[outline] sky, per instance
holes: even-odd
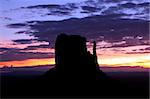
[[[22,0],[1,0],[0,3],[0,67],[13,65],[14,67],[53,64],[55,64],[54,55],[54,43],[57,36],[61,33],[81,35],[87,38],[87,44],[88,50],[92,52],[92,43],[90,42],[97,41],[97,49],[98,61],[101,66],[110,66],[114,67],[123,66],[139,66],[143,67],[150,68],[150,46],[149,23],[150,19],[149,14],[150,9],[149,8],[150,0],[86,0]]]

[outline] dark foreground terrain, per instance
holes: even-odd
[[[27,68],[27,70],[21,70],[17,69],[13,72],[1,72],[1,92],[2,98],[12,98],[33,97],[35,98],[40,97],[108,97],[114,97],[118,98],[122,97],[137,98],[146,98],[148,99],[149,95],[149,72],[105,72],[107,75],[116,80],[117,80],[118,85],[115,85],[115,83],[113,88],[111,85],[106,86],[106,84],[102,85],[98,85],[98,83],[99,82],[82,82],[78,81],[75,83],[85,83],[83,87],[79,89],[75,86],[77,85],[72,85],[68,84],[71,82],[52,82],[44,80],[42,82],[39,78],[47,69],[35,70],[31,70]],[[90,88],[91,85],[88,84],[95,84],[95,86],[92,87],[94,88]],[[95,87],[97,84],[98,86],[97,88]],[[28,69],[28,73],[27,71]]]

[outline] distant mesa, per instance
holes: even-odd
[[[5,65],[1,68],[13,68],[13,65],[7,66]]]

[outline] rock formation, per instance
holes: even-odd
[[[56,66],[45,73],[40,81],[41,81],[40,85],[39,86],[43,85],[41,89],[45,90],[46,87],[48,89],[50,93],[46,93],[54,96],[57,95],[66,97],[67,96],[75,97],[78,96],[86,96],[97,97],[101,96],[114,95],[114,93],[117,93],[119,89],[115,86],[119,86],[119,84],[115,82],[103,72],[99,69],[99,66],[97,61],[96,48],[96,42],[93,42],[93,53],[91,54],[87,49],[86,42],[86,38],[82,37],[78,35],[70,35],[62,34],[57,37],[55,45],[55,58]],[[113,91],[114,87],[117,91]],[[49,86],[50,88],[52,90],[49,90]],[[112,91],[114,92],[113,94]]]
[[[82,37],[78,35],[70,35],[62,34],[57,37],[55,45],[55,59],[56,65],[53,69],[48,71],[45,75],[46,75],[48,79],[49,76],[50,78],[52,74],[51,73],[52,71],[55,72],[55,77],[52,77],[58,80],[59,79],[68,80],[72,81],[70,80],[78,81],[76,80],[85,81],[94,81],[97,79],[101,79],[105,77],[103,76],[107,77],[106,76],[103,72],[99,70],[99,66],[97,61],[96,48],[96,43],[94,40],[93,47],[93,54],[91,54],[88,50],[87,52],[86,42],[86,38]]]

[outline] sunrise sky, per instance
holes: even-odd
[[[13,65],[14,67],[23,66],[31,66],[40,65],[55,64],[54,55],[55,57],[54,43],[57,35],[61,33],[82,35],[87,38],[87,44],[88,50],[92,52],[92,43],[90,42],[97,41],[97,49],[98,61],[101,66],[115,66],[113,67],[122,66],[140,66],[150,68],[150,46],[149,23],[150,19],[149,14],[150,9],[149,8],[150,0],[1,0],[0,3],[0,67]]]

